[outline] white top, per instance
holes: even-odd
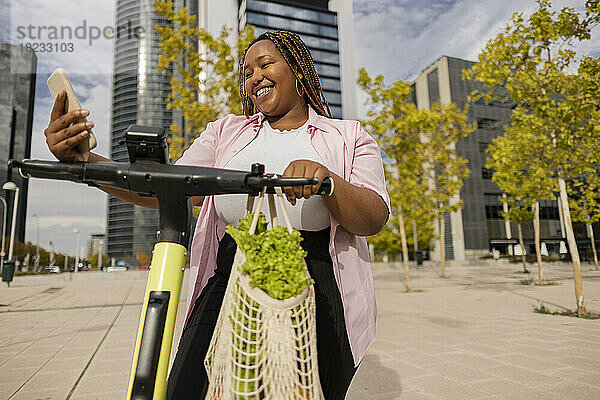
[[[290,162],[301,159],[324,163],[312,146],[307,128],[309,122],[296,129],[281,131],[273,128],[265,120],[255,139],[235,155],[223,168],[248,171],[253,163],[261,163],[265,165],[265,173],[283,174]],[[326,228],[330,225],[329,212],[321,196],[316,195],[306,199],[297,199],[294,207],[285,199],[286,208],[292,227],[299,230],[318,231]],[[237,226],[245,211],[247,195],[239,194],[214,196],[214,202],[217,215],[223,222]],[[265,197],[263,204],[262,211],[269,221],[268,201]],[[278,202],[276,201],[279,225],[285,224]]]

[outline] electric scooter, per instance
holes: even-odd
[[[252,164],[250,172],[212,168],[168,165],[168,153],[165,134],[156,128],[130,126],[126,134],[130,163],[101,162],[95,163],[34,160],[8,161],[9,168],[18,168],[22,176],[46,179],[66,180],[91,186],[108,186],[128,190],[143,196],[156,197],[158,201],[160,226],[153,252],[134,353],[127,395],[126,399],[141,400],[164,400],[167,386],[167,376],[188,245],[191,220],[191,197],[226,194],[248,194],[256,196],[266,187],[268,193],[274,193],[274,187],[310,185],[318,183],[317,178],[284,178],[264,173],[264,164]],[[326,195],[331,193],[331,181],[326,177],[317,194]]]

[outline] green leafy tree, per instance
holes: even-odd
[[[579,13],[572,8],[564,7],[558,12],[551,10],[550,0],[537,0],[538,9],[527,18],[521,13],[514,14],[505,29],[487,44],[472,70],[465,72],[465,77],[474,79],[483,85],[477,96],[489,101],[496,99],[506,100],[507,95],[514,103],[513,126],[526,131],[530,139],[526,145],[534,149],[531,153],[536,157],[530,161],[546,171],[546,176],[557,181],[568,242],[573,266],[577,311],[578,315],[586,314],[579,256],[573,231],[566,182],[579,176],[598,147],[598,130],[594,123],[598,121],[598,101],[600,94],[597,89],[599,72],[597,59],[577,57],[573,45],[591,38],[591,30],[600,20],[600,1],[586,0],[583,12]],[[506,93],[502,93],[501,87],[505,87]]]
[[[231,28],[224,26],[217,37],[198,27],[195,16],[190,16],[187,8],[175,10],[172,0],[160,0],[155,2],[156,12],[172,23],[166,26],[155,26],[160,39],[160,51],[157,70],[166,72],[173,70],[170,81],[171,93],[167,100],[167,109],[178,110],[183,114],[184,126],[173,123],[170,128],[169,146],[171,159],[177,159],[189,145],[204,129],[208,123],[229,113],[238,114],[242,113],[238,84],[239,78],[237,64],[247,46],[254,38],[254,29],[249,24],[241,31],[234,45],[230,44]]]
[[[518,228],[521,229],[520,223],[533,220],[534,224],[535,245],[538,268],[538,283],[543,286],[543,266],[541,254],[540,234],[539,201],[556,198],[554,194],[557,190],[557,181],[549,178],[546,168],[537,161],[536,148],[528,145],[530,141],[535,139],[536,127],[529,126],[517,116],[511,126],[505,128],[505,135],[495,138],[487,149],[489,155],[486,167],[494,171],[492,178],[493,182],[506,194],[510,200],[509,206],[514,207],[510,217],[520,218]]]
[[[597,251],[595,245],[595,240],[592,225],[594,223],[600,221],[600,169],[591,163],[582,174],[576,178],[568,182],[569,204],[572,214],[573,221],[584,223],[591,241],[591,245],[595,268],[597,271],[599,269]]]
[[[90,257],[89,258],[89,264],[92,268],[97,269],[99,269],[98,262],[98,256],[97,254]],[[110,263],[109,257],[105,254],[104,253],[101,257],[102,265],[103,267],[107,267],[111,264]]]
[[[425,140],[424,155],[427,161],[426,167],[430,181],[428,196],[433,201],[433,213],[439,228],[439,246],[441,254],[440,260],[440,276],[445,278],[445,225],[444,214],[455,212],[462,208],[463,202],[458,197],[464,181],[468,176],[467,160],[457,155],[456,150],[456,143],[471,134],[475,129],[473,125],[468,123],[468,109],[461,110],[456,104],[452,103],[446,106],[435,105],[429,112],[434,121],[432,128],[424,131]]]
[[[386,243],[390,243],[390,236],[399,234],[402,255],[405,272],[405,283],[407,291],[412,291],[409,269],[408,252],[407,223],[412,229],[410,221],[427,215],[423,210],[432,203],[424,201],[427,194],[428,182],[425,172],[424,144],[420,140],[425,129],[433,129],[436,120],[428,110],[417,110],[416,105],[409,102],[410,85],[406,82],[397,81],[388,86],[382,75],[371,78],[363,67],[359,72],[358,85],[367,93],[368,119],[362,122],[370,133],[374,135],[386,156],[384,168],[392,207],[390,220],[387,228],[379,236]]]

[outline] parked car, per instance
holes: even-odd
[[[57,266],[47,266],[42,268],[43,271],[51,273],[60,273],[60,268]]]
[[[105,270],[108,272],[121,272],[129,270],[124,266],[110,266]]]

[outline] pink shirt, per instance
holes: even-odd
[[[335,278],[342,297],[346,327],[355,365],[359,363],[369,346],[375,339],[376,317],[377,312],[373,282],[366,239],[348,232],[330,215],[331,230],[329,250],[333,264]],[[385,179],[380,151],[376,142],[362,129],[357,121],[330,119],[319,115],[309,106],[308,131],[311,136],[311,144],[329,170],[356,186],[368,188],[380,195],[390,210],[389,197],[385,187]],[[208,124],[206,129],[175,164],[222,168],[235,154],[255,139],[264,119],[264,114],[258,113],[250,117],[230,115]],[[187,316],[189,317],[193,304],[214,272],[219,241],[224,235],[226,226],[216,215],[212,196],[207,196],[201,209],[191,247],[190,274],[188,282]]]

